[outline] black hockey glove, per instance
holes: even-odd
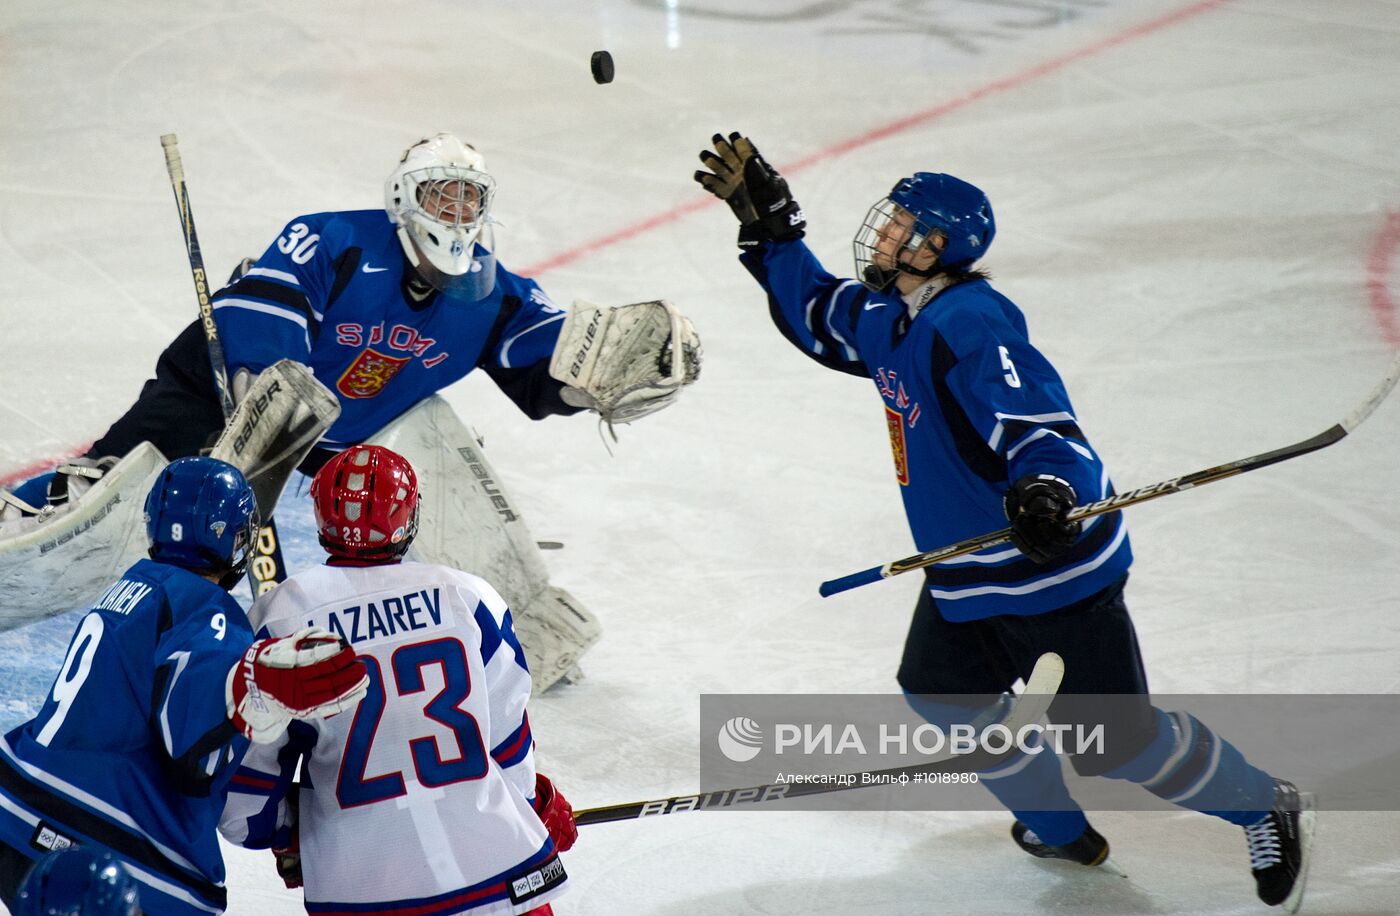
[[[697,171],[694,178],[709,191],[727,202],[740,220],[739,247],[747,249],[767,241],[784,241],[801,238],[805,235],[805,215],[790,193],[786,182],[766,161],[748,138],[734,131],[727,140],[717,133],[712,139],[716,152],[705,151],[700,154],[702,163],[714,170],[713,174]]]
[[[1004,509],[1011,526],[1011,540],[1015,547],[1037,564],[1046,564],[1070,550],[1076,541],[1082,527],[1082,521],[1065,521],[1065,514],[1077,505],[1077,494],[1066,481],[1048,474],[1023,477],[1014,483],[1004,496]]]

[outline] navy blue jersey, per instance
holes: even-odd
[[[1083,504],[1112,493],[1108,474],[1081,429],[1063,384],[1051,364],[1029,341],[1024,317],[1013,303],[980,278],[957,283],[941,291],[912,319],[898,294],[870,292],[860,281],[832,277],[800,240],[763,246],[740,259],[768,292],[772,317],[787,339],[821,365],[873,379],[881,398],[905,510],[918,550],[929,550],[1008,525],[1001,500],[1013,481],[1032,474],[1052,474],[1071,483]],[[1125,575],[1132,559],[1120,513],[1090,519],[1074,549],[1042,567],[1005,544],[927,568],[928,586],[941,613],[952,622],[1004,614],[1035,614],[1057,609],[1098,592]]]
[[[531,417],[576,412],[558,399],[559,384],[548,377],[547,366],[566,314],[530,279],[516,276],[497,264],[494,290],[481,300],[468,302],[437,293],[418,303],[405,292],[406,276],[413,276],[389,217],[381,209],[313,214],[293,219],[247,274],[212,297],[230,374],[244,367],[256,373],[285,357],[305,363],[338,398],[343,411],[321,444],[334,448],[362,442],[423,399],[480,367]]]
[[[228,675],[254,637],[244,611],[220,586],[175,566],[143,559],[130,568],[93,606],[79,624],[58,675],[38,714],[0,739],[0,841],[35,858],[72,843],[105,847],[121,859],[139,883],[143,910],[149,914],[219,913],[225,905],[224,872],[216,831],[230,781],[249,744],[230,724],[225,690]]]

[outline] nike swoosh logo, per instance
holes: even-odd
[[[868,311],[874,308],[884,306],[889,304],[885,302],[867,302],[864,306],[864,311]]]
[[[376,268],[371,267],[368,263],[362,264],[362,272],[367,273],[383,272],[389,269],[384,267]]]

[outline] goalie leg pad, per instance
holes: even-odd
[[[545,690],[571,669],[602,632],[598,621],[570,595],[549,585],[547,570],[535,539],[474,436],[442,399],[434,394],[378,433],[370,442],[393,449],[411,462],[420,481],[419,530],[406,559],[454,567],[480,576],[489,581],[506,600],[529,663],[535,691]]]
[[[78,498],[45,512],[0,525],[0,631],[22,626],[82,605],[98,597],[125,569],[146,555],[147,543],[142,515],[145,499],[156,473],[166,465],[166,460],[154,446],[145,441],[119,461]]]
[[[512,610],[514,629],[525,653],[536,695],[567,676],[575,669],[582,655],[600,638],[602,630],[599,621],[568,592],[554,585],[547,585],[530,599],[529,603],[518,611]]]

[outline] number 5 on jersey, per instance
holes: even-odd
[[[1021,387],[1021,381],[1014,364],[1011,359],[1007,347],[1003,346],[999,346],[998,348],[1004,373],[1004,379],[1009,387],[1016,388]]]

